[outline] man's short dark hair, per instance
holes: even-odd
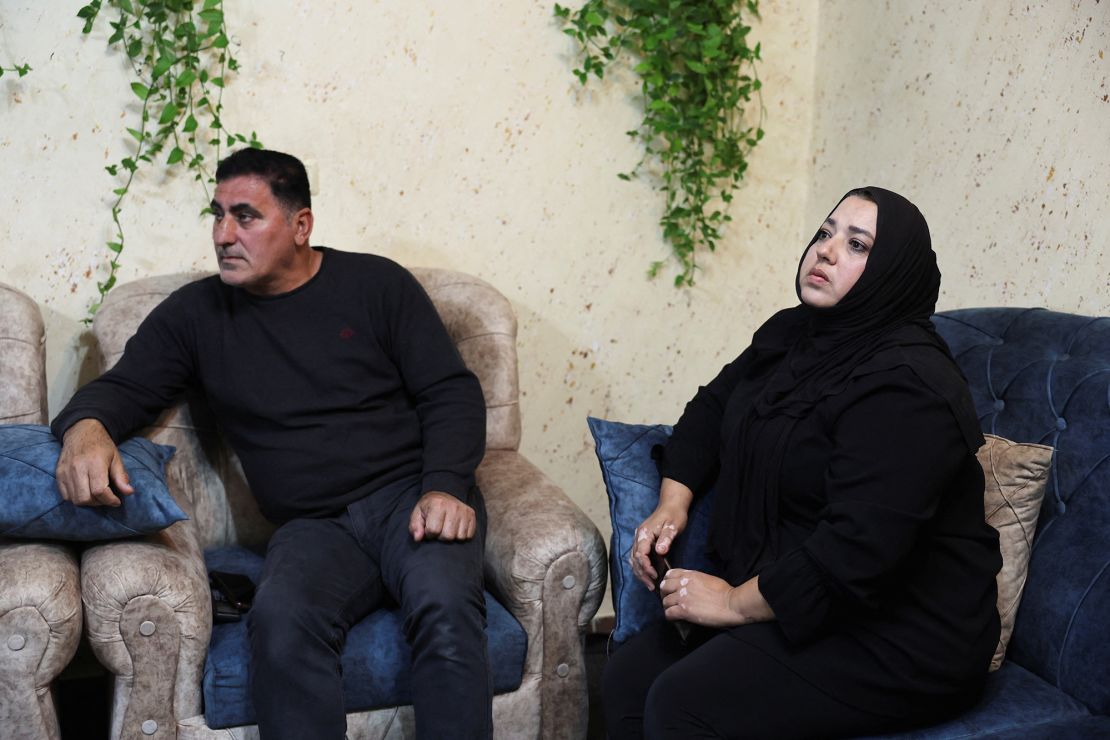
[[[239,176],[253,176],[260,177],[268,183],[273,195],[287,212],[292,213],[304,208],[311,208],[311,200],[309,183],[306,171],[302,162],[294,156],[273,150],[249,148],[240,149],[230,154],[219,163],[216,172],[216,183]]]

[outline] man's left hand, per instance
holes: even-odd
[[[477,523],[475,511],[457,498],[447,493],[436,491],[430,491],[422,495],[415,506],[410,519],[409,528],[414,540],[418,542],[427,539],[437,539],[445,541],[462,541],[471,539],[475,535]]]

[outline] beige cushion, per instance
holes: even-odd
[[[997,578],[998,595],[997,606],[1001,620],[1001,634],[991,665],[992,672],[1001,666],[1010,637],[1026,580],[1027,569],[1041,504],[1046,488],[1053,447],[1038,444],[1013,442],[987,433],[986,442],[976,454],[985,474],[985,520],[998,531],[1003,564]]]

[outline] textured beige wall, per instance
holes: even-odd
[[[606,504],[583,418],[588,414],[631,421],[672,421],[693,389],[740,349],[760,320],[793,300],[792,275],[801,246],[832,203],[847,187],[868,182],[901,190],[917,202],[930,219],[945,278],[941,306],[1040,305],[1089,313],[1108,313],[1110,170],[1110,11],[1105,2],[957,2],[766,0],[754,34],[763,44],[767,139],[756,153],[721,252],[706,259],[698,287],[685,292],[642,278],[648,262],[667,254],[656,229],[660,200],[645,182],[621,183],[614,175],[634,163],[638,153],[622,132],[636,123],[635,81],[622,74],[582,91],[569,75],[571,45],[555,28],[547,2],[292,2],[228,1],[229,22],[243,67],[230,89],[226,122],[240,130],[257,130],[268,145],[302,155],[316,181],[317,243],[386,254],[404,263],[473,271],[503,290],[518,310],[526,453],[559,482],[608,534]],[[32,76],[0,79],[0,198],[0,279],[24,288],[43,305],[48,321],[50,408],[57,412],[77,383],[88,345],[80,322],[103,258],[110,180],[101,168],[123,152],[121,108],[134,106],[120,60],[103,50],[104,31],[83,40],[71,4],[5,0],[0,8],[0,60],[31,62]],[[207,223],[195,215],[204,201],[188,177],[142,181],[125,214],[129,243],[121,278],[211,266]]]
[[[315,180],[316,243],[385,254],[406,264],[449,267],[478,274],[509,296],[519,316],[525,452],[568,491],[608,535],[606,501],[584,421],[587,414],[632,421],[673,421],[694,389],[742,348],[760,319],[793,299],[792,278],[798,252],[813,226],[806,218],[816,0],[766,0],[753,36],[763,43],[767,138],[756,153],[721,251],[705,260],[698,286],[686,292],[644,278],[648,263],[668,254],[656,228],[662,202],[647,182],[623,183],[615,177],[639,158],[624,132],[638,122],[635,79],[619,74],[583,91],[570,75],[572,43],[557,30],[548,0],[469,3],[391,0],[372,3],[227,1],[229,24],[243,68],[229,89],[225,120],[233,130],[257,130],[267,145],[301,155]],[[107,197],[114,184],[101,167],[117,159],[128,143],[120,110],[136,110],[121,61],[104,50],[104,25],[86,40],[74,15],[79,3],[4,0],[0,13],[0,57],[31,62],[32,76],[0,79],[0,196],[7,207],[0,221],[0,279],[24,288],[43,305],[48,320],[50,404],[55,413],[76,387],[88,346],[81,320],[104,259],[102,243],[111,234]],[[205,200],[189,177],[142,180],[124,214],[128,243],[120,279],[211,266],[208,223],[195,215]]]
[[[1110,313],[1110,8],[1106,1],[1002,2],[839,1],[820,4],[810,215],[820,216],[848,186],[869,183],[901,191],[917,203],[929,221],[944,276],[940,308],[990,305],[1041,306],[1090,314]]]

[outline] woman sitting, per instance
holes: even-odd
[[[881,732],[936,722],[974,703],[982,688],[999,635],[995,577],[1001,565],[997,534],[984,520],[982,470],[974,455],[983,441],[964,377],[930,322],[941,282],[925,219],[914,205],[895,193],[870,186],[849,192],[824,221],[802,256],[795,286],[802,305],[775,313],[755,334],[750,346],[689,402],[658,462],[663,477],[658,508],[638,527],[631,557],[634,574],[651,590],[658,575],[666,619],[696,625],[685,641],[669,622],[650,627],[615,653],[605,671],[605,711],[610,738],[833,737]],[[649,554],[665,555],[685,526],[691,501],[711,485],[716,489],[709,544],[718,575],[676,568],[657,575]]]

